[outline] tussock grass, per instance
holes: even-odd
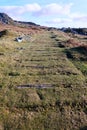
[[[73,53],[73,49],[64,47],[60,47],[59,45],[67,41],[71,37],[59,31],[43,31],[43,33],[39,34],[32,35],[32,40],[28,42],[17,43],[13,40],[15,36],[11,35],[6,36],[0,39],[0,129],[3,130],[55,130],[78,130],[86,127],[87,121],[87,91],[86,82],[87,77],[86,70],[87,69],[86,65],[86,61],[82,61],[71,58],[77,56]],[[47,84],[52,87],[46,88],[36,88],[34,87],[30,88],[26,87],[27,88],[16,87],[21,85],[25,85],[29,86],[29,84],[36,86]],[[66,57],[70,54],[73,57]],[[78,51],[75,51],[77,55],[78,55]],[[81,55],[79,53],[79,58]],[[66,53],[69,52],[69,54]]]

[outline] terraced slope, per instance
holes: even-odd
[[[72,54],[71,46],[66,47],[65,45],[66,41],[70,39],[70,36],[64,34],[64,33],[57,31],[43,31],[40,33],[32,35],[31,39],[27,42],[18,43],[14,41],[15,35],[11,36],[5,36],[0,39],[0,77],[0,124],[1,130],[45,130],[81,130],[87,128],[87,96],[86,77],[79,67],[75,64],[79,61],[73,61],[73,58],[68,57],[67,54]]]

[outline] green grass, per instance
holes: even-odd
[[[51,32],[43,31],[43,33],[39,34],[32,35],[32,39],[30,42],[26,42],[18,43],[14,41],[15,35],[10,36],[6,36],[0,39],[0,54],[1,52],[0,59],[0,129],[3,130],[79,130],[86,127],[87,123],[87,98],[86,75],[86,71],[87,69],[86,62],[80,62],[71,58],[67,57],[65,46],[63,48],[58,45],[66,40],[70,37],[65,35],[58,31]],[[31,85],[35,87],[31,88],[23,88],[17,87],[21,85]],[[40,85],[48,85],[53,86],[48,88],[34,88]],[[69,50],[72,55],[72,50]]]

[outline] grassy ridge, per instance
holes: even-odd
[[[73,55],[72,49],[71,51],[69,47],[67,48],[59,45],[63,45],[69,38],[69,36],[57,31],[44,31],[40,34],[36,34],[32,36],[32,40],[30,42],[26,42],[18,43],[13,40],[16,36],[6,36],[0,40],[0,78],[0,124],[1,130],[55,130],[79,130],[87,128],[87,96],[86,77],[83,71],[79,65],[78,60],[74,60],[67,57],[67,52],[72,55]],[[32,85],[32,88],[17,88],[21,85]],[[45,88],[35,88],[36,85],[45,85]],[[86,67],[82,66],[86,71]]]

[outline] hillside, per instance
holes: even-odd
[[[5,13],[0,13],[0,23],[10,25],[20,26],[18,25],[26,27],[25,26],[27,27],[28,26],[38,26],[38,25],[32,22],[28,22],[18,21],[14,20]]]
[[[45,28],[38,26],[27,27],[10,25],[6,24],[6,25],[1,24],[0,27],[1,34],[3,30],[5,34],[0,36],[0,130],[87,130],[87,35],[81,35],[69,33],[65,33],[57,29],[53,28]],[[31,38],[20,43],[19,43],[14,40],[18,35],[23,35]]]
[[[72,28],[68,27],[70,28],[63,28],[59,29],[67,33],[78,34],[83,35],[87,35],[87,28]]]

